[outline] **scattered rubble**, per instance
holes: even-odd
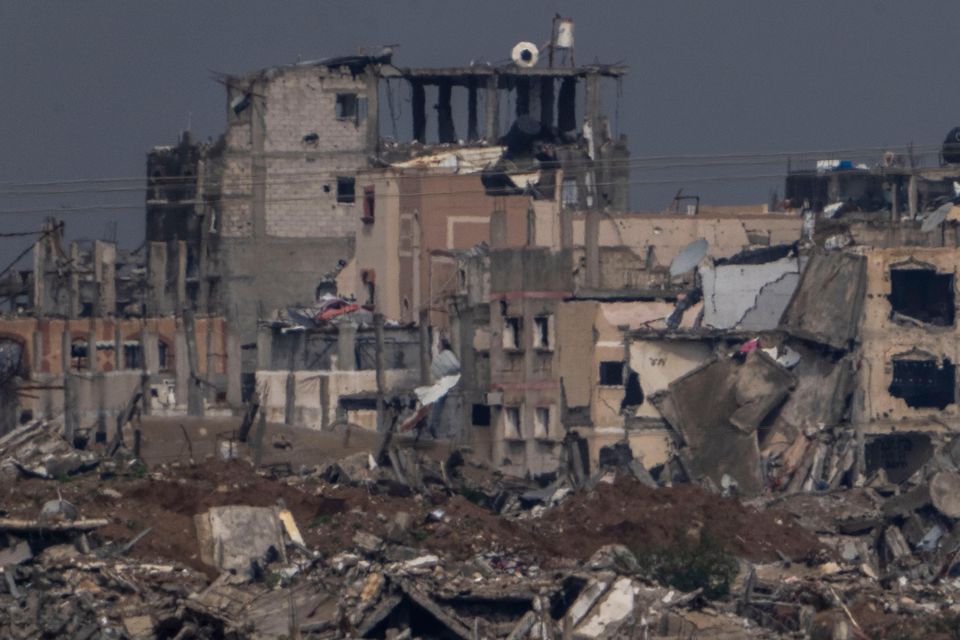
[[[240,459],[161,465],[145,473],[105,458],[87,472],[57,479],[21,471],[5,485],[0,530],[0,636],[15,638],[652,638],[892,637],[895,629],[926,629],[930,638],[945,637],[960,612],[960,536],[951,446],[942,446],[926,465],[898,486],[878,472],[860,488],[764,497],[743,504],[736,496],[721,496],[695,484],[660,485],[623,443],[604,449],[600,467],[575,487],[567,475],[546,486],[493,473],[458,452],[440,459],[393,443],[383,454],[365,453],[314,468],[256,470]],[[29,448],[52,450],[56,427],[29,425],[11,434]],[[80,453],[61,449],[49,459]]]

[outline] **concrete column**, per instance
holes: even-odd
[[[174,352],[175,364],[175,388],[176,402],[178,407],[187,407],[190,383],[190,370],[186,332],[182,322],[178,322],[175,338]]]
[[[338,338],[337,345],[338,365],[340,370],[345,371],[351,371],[356,370],[356,357],[355,348],[357,327],[352,323],[342,323],[338,325]]]
[[[917,181],[918,179],[916,173],[912,173],[909,180],[908,187],[908,196],[909,218],[912,219],[916,219],[918,210],[918,185]]]
[[[32,334],[32,342],[31,346],[32,350],[31,367],[32,368],[31,377],[35,378],[43,371],[43,350],[44,346],[43,341],[43,334],[39,329],[35,329]]]
[[[272,329],[268,326],[261,326],[258,331],[257,338],[257,370],[269,370],[273,369],[272,354]]]
[[[468,141],[475,141],[479,139],[478,125],[477,98],[478,89],[476,77],[471,77],[468,81],[468,108],[467,137]]]
[[[385,392],[384,365],[384,315],[378,312],[374,314],[375,346],[375,366],[377,398],[376,397],[377,411],[377,432],[383,432],[385,428],[385,407],[384,396]]]
[[[499,128],[499,103],[498,76],[495,74],[487,78],[485,92],[486,103],[485,110],[484,129],[486,141],[490,144],[495,144],[500,137]]]
[[[176,246],[176,263],[177,267],[176,272],[176,309],[181,310],[190,303],[187,298],[186,285],[187,255],[187,246],[185,241],[177,241]]]
[[[585,237],[586,267],[586,283],[588,288],[597,289],[600,287],[600,266],[599,243],[599,211],[593,208],[586,210]]]
[[[375,69],[369,66],[366,70],[366,96],[367,102],[366,131],[366,147],[368,152],[377,152],[379,145],[379,80]]]
[[[601,104],[600,85],[600,76],[596,73],[590,73],[586,75],[585,100],[586,118],[593,130],[595,136],[599,133],[600,129]]]
[[[203,377],[210,383],[214,380],[216,364],[216,351],[213,327],[213,319],[207,319],[205,326],[205,372]],[[212,384],[208,384],[203,386],[205,387],[205,395],[209,404],[212,405],[216,402],[217,389]]]
[[[98,337],[96,319],[95,317],[90,317],[88,325],[87,356],[87,370],[93,373],[97,373],[100,369],[98,359],[98,352],[97,347]]]
[[[102,317],[113,316],[116,312],[115,264],[116,260],[116,246],[112,243],[97,240],[94,244],[94,277],[97,287],[96,310],[95,314]]]
[[[125,360],[125,352],[122,323],[119,319],[115,319],[113,323],[114,329],[114,371],[120,371],[124,370],[126,365]]]
[[[158,338],[157,334],[144,327],[141,333],[141,356],[144,370],[151,374],[158,373],[160,368],[159,357]]]
[[[61,362],[63,385],[64,433],[65,439],[69,442],[73,442],[77,427],[76,396],[74,381],[71,375],[71,354],[72,340],[69,328],[69,324],[65,321],[61,341]]]
[[[147,248],[148,288],[146,306],[148,316],[158,316],[172,312],[172,305],[167,293],[167,248],[164,242],[149,242]]]
[[[71,264],[69,274],[69,310],[68,317],[73,318],[79,317],[82,306],[80,298],[79,272],[80,256],[80,251],[78,243],[74,241],[70,246]]]
[[[253,225],[253,236],[257,239],[265,237],[266,233],[266,190],[267,168],[266,160],[264,156],[265,142],[265,100],[262,89],[258,86],[254,86],[250,108],[251,116],[251,202]]]
[[[295,425],[296,403],[296,380],[294,371],[290,370],[287,374],[285,384],[285,400],[284,423],[288,425]]]
[[[227,402],[230,407],[235,409],[241,406],[242,402],[242,384],[241,369],[242,351],[241,342],[238,335],[232,329],[228,329],[226,339],[227,346],[226,363]]]
[[[188,415],[195,416],[204,416],[203,391],[200,380],[198,360],[198,352],[195,317],[191,308],[186,306],[183,316],[183,323],[186,342],[188,369],[188,378],[187,397]]]
[[[142,406],[144,415],[150,415],[152,406],[152,395],[150,389],[150,372],[156,370],[157,351],[156,346],[156,341],[150,341],[150,335],[145,326],[141,330],[139,339],[140,345],[141,379],[141,392],[143,396]],[[148,352],[154,354],[148,358]]]
[[[498,200],[497,205],[490,218],[490,245],[491,249],[502,249],[507,247],[507,214]]]

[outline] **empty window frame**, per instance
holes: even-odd
[[[126,369],[141,369],[143,366],[142,351],[140,345],[136,343],[124,343],[123,350],[124,365]]]
[[[489,405],[483,404],[472,404],[472,424],[476,426],[490,426],[491,422],[491,409]]]
[[[522,349],[522,344],[521,340],[522,332],[522,318],[518,317],[505,317],[502,338],[502,344],[504,349],[511,350],[518,350]]]
[[[553,337],[553,317],[549,315],[542,315],[534,318],[534,348],[541,350],[552,350],[554,342]]]
[[[624,381],[624,364],[620,361],[602,361],[599,367],[599,384],[605,386],[622,386]]]
[[[158,363],[159,371],[164,372],[172,371],[174,367],[174,359],[171,353],[168,343],[162,340],[158,340]]]
[[[337,203],[355,203],[355,177],[337,177]]]
[[[356,93],[338,93],[336,96],[336,106],[335,108],[336,118],[342,120],[356,120],[358,116],[358,97]]]
[[[934,269],[912,268],[892,268],[890,272],[891,292],[889,299],[893,312],[922,322],[939,326],[953,326],[955,313],[954,275],[937,273]]]
[[[507,406],[503,408],[503,417],[504,437],[507,439],[518,439],[522,438],[521,423],[521,411],[519,406]]]
[[[536,407],[535,411],[534,430],[535,437],[542,438],[550,437],[551,431],[551,411],[550,407]]]
[[[935,408],[941,410],[955,401],[955,385],[956,381],[955,366],[949,359],[944,359],[942,364],[938,365],[936,359],[932,357],[928,359],[914,357],[893,359],[893,380],[888,390],[891,395],[905,400],[910,408]]]

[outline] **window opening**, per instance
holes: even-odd
[[[505,317],[503,333],[503,348],[517,350],[521,349],[521,341],[522,319],[518,317]]]
[[[535,413],[535,436],[540,437],[547,437],[550,433],[550,407],[537,407]]]
[[[352,119],[356,119],[358,112],[358,96],[354,93],[338,93],[336,97],[336,117],[343,120]]]
[[[551,320],[551,316],[539,316],[534,319],[535,326],[534,331],[534,344],[535,348],[545,350],[552,349]]]
[[[623,386],[623,363],[619,361],[605,361],[600,363],[599,370],[599,384],[607,386]]]
[[[337,203],[355,203],[355,178],[351,177],[337,177]]]
[[[893,380],[888,390],[892,396],[904,399],[910,408],[936,408],[941,410],[955,401],[955,365],[948,359],[944,359],[942,365],[938,365],[935,358],[902,357],[893,359]]]
[[[504,433],[506,438],[521,438],[521,432],[520,411],[519,407],[504,407]]]
[[[489,405],[479,404],[472,404],[472,424],[476,426],[490,426],[491,422],[491,410]]]
[[[932,269],[914,269],[890,269],[891,291],[889,299],[893,312],[922,322],[939,326],[953,326],[955,310],[954,291],[954,274],[941,274]]]

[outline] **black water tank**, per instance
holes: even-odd
[[[960,127],[954,127],[948,134],[943,144],[942,151],[942,157],[944,162],[948,164],[960,164]]]

